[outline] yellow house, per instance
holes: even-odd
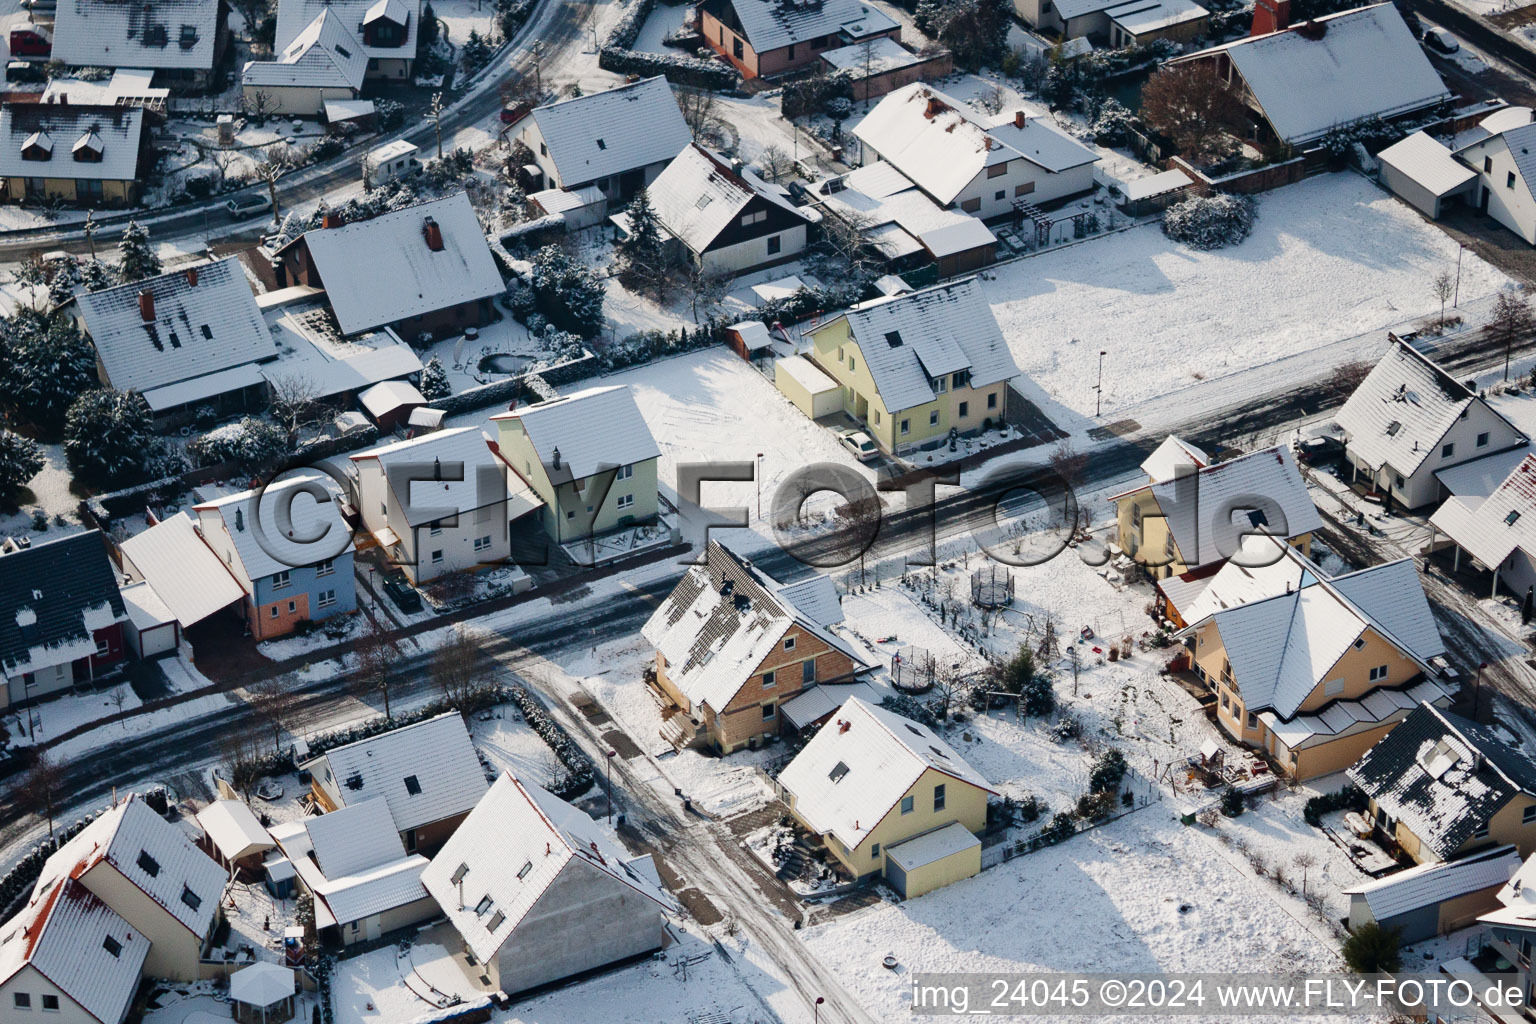
[[[1418,863],[1447,861],[1485,847],[1508,844],[1515,846],[1523,859],[1536,851],[1536,760],[1499,737],[1492,729],[1425,703],[1348,770],[1349,778],[1368,796],[1375,826]]]
[[[1322,524],[1288,448],[1277,446],[1216,464],[1200,449],[1171,434],[1141,466],[1149,482],[1111,497],[1116,506],[1116,544],[1158,580],[1212,571],[1240,548],[1243,537],[1260,531],[1285,538],[1307,554],[1311,536]]]
[[[780,774],[776,788],[793,815],[808,830],[823,837],[832,856],[856,878],[880,873],[902,896],[911,897],[976,874],[980,869],[981,842],[976,836],[985,828],[988,796],[995,793],[984,778],[927,727],[853,697],[842,706]]]
[[[86,205],[122,207],[137,204],[148,150],[142,107],[35,104],[7,104],[0,108],[0,177],[4,183],[4,200],[31,203],[59,200]]]
[[[628,386],[608,386],[589,389],[491,417],[498,431],[495,447],[507,470],[520,480],[509,482],[516,490],[526,483],[543,503],[536,515],[550,537],[559,545],[588,539],[622,528],[655,520],[658,514],[657,465],[661,453]]]
[[[1216,722],[1233,740],[1266,751],[1292,778],[1305,779],[1344,770],[1424,701],[1448,705],[1454,692],[1442,686],[1431,661],[1444,655],[1444,646],[1410,558],[1332,578],[1292,546],[1274,537],[1252,536],[1189,607],[1190,625],[1177,635],[1190,649],[1193,670],[1217,696]]]
[[[860,424],[881,449],[897,454],[939,445],[952,433],[970,434],[1005,422],[1008,381],[1021,374],[975,278],[859,304],[808,332],[813,344],[809,359],[840,386],[840,411]]]

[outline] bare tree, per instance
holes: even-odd
[[[1349,360],[1335,367],[1331,378],[1333,390],[1346,399],[1355,392],[1374,368],[1374,364],[1366,360]]]
[[[374,169],[371,153],[364,152],[360,160],[362,182],[365,192],[371,192],[373,187],[372,174]]]
[[[127,700],[128,688],[126,684],[119,684],[111,689],[108,693],[108,700],[112,705],[116,714],[121,715],[124,709]],[[123,720],[123,727],[126,732],[126,720]]]
[[[247,689],[247,700],[257,718],[272,730],[273,751],[280,751],[283,730],[299,703],[299,696],[280,678],[269,678],[256,683]]]
[[[319,387],[312,379],[299,374],[272,375],[269,379],[270,412],[287,433],[290,445],[296,441],[300,429],[316,420],[321,407],[318,401]]]
[[[952,708],[963,695],[965,688],[961,674],[956,666],[949,664],[935,666],[934,679],[934,689],[940,703],[941,719],[948,721]]]
[[[458,706],[477,689],[486,676],[487,662],[478,642],[460,625],[455,627],[447,639],[434,653],[432,661],[433,672],[446,700]]]
[[[1431,287],[1432,293],[1439,302],[1440,307],[1439,324],[1443,328],[1445,324],[1445,306],[1455,292],[1455,279],[1449,270],[1442,270],[1432,278]]]
[[[443,156],[442,131],[441,116],[443,111],[442,92],[433,92],[427,114],[428,118],[433,122],[436,135],[437,160],[441,160]]]
[[[54,823],[58,797],[65,780],[65,762],[39,746],[33,750],[29,766],[21,782],[21,792],[33,810],[44,815],[47,820],[50,840],[54,835]]]
[[[361,699],[377,694],[383,702],[386,719],[392,719],[390,695],[400,651],[398,645],[390,635],[374,623],[369,630],[360,637],[354,648],[357,658],[357,667],[350,680],[350,691]]]
[[[287,170],[289,165],[286,159],[287,154],[276,147],[270,147],[255,164],[255,177],[267,185],[269,199],[272,210],[273,223],[279,223],[281,216],[277,187],[277,182]]]
[[[242,731],[226,738],[220,745],[221,765],[230,785],[248,801],[253,790],[262,777],[262,762],[264,755],[264,742],[253,733]]]
[[[867,241],[865,231],[872,226],[872,218],[866,214],[848,210],[823,218],[822,233],[817,245],[824,251],[845,263],[851,277],[859,278],[877,272],[885,263],[880,253]]]
[[[1221,81],[1212,62],[1203,61],[1167,66],[1152,75],[1143,87],[1141,112],[1144,120],[1158,131],[1169,137],[1183,154],[1192,158],[1219,158],[1231,151],[1247,120],[1246,106]]]
[[[272,7],[270,0],[232,0],[231,6],[241,17],[246,27],[246,38],[254,43],[261,24],[271,11]]]
[[[728,293],[732,279],[724,276],[711,274],[700,265],[692,261],[685,263],[687,286],[689,290],[691,314],[696,324],[700,324],[714,314]]]
[[[230,167],[238,160],[238,152],[228,147],[220,147],[213,152],[213,161],[219,174],[219,183],[221,188],[225,185]]]
[[[976,98],[975,103],[985,112],[991,115],[996,115],[1001,112],[1006,100],[1006,93],[1001,83],[994,81],[984,88]]]
[[[1536,318],[1527,299],[1516,291],[1506,288],[1500,292],[1487,325],[1487,331],[1494,339],[1502,341],[1506,350],[1504,380],[1508,380],[1514,340],[1527,338],[1536,327]]]
[[[1303,850],[1294,856],[1293,863],[1302,873],[1302,889],[1304,899],[1307,894],[1307,874],[1310,868],[1314,867],[1318,862],[1317,856],[1309,851]]]
[[[689,86],[682,86],[675,89],[676,98],[685,120],[695,137],[705,138],[715,133],[720,119],[717,109],[717,99],[715,93],[707,89]]]
[[[793,161],[790,155],[782,148],[775,144],[771,144],[762,150],[756,162],[768,179],[773,182],[778,182],[793,171]]]
[[[243,98],[243,103],[246,110],[258,123],[264,125],[269,115],[273,113],[276,105],[274,97],[264,89],[257,89],[245,94]]]

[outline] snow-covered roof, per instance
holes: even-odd
[[[709,542],[704,563],[693,565],[642,628],[642,635],[666,658],[668,678],[692,703],[723,711],[792,627],[798,625],[834,649],[847,654],[858,667],[863,661],[853,646],[828,628],[840,618],[840,606],[835,610],[836,595],[827,596],[823,586],[786,588],[717,541]],[[804,610],[796,599],[805,600]]]
[[[815,329],[819,331],[845,318],[850,333],[857,342],[883,403],[892,414],[936,400],[933,379],[967,370],[971,387],[983,387],[1014,378],[1020,372],[975,277],[895,296],[878,298],[855,306]]]
[[[1426,850],[1443,860],[1450,857],[1519,793],[1536,798],[1536,763],[1522,750],[1509,746],[1493,729],[1424,703],[1364,755],[1346,774],[1388,815],[1408,828]]]
[[[236,557],[230,565],[238,574],[243,571],[245,583],[329,559],[354,549],[349,527],[340,515],[341,490],[334,480],[320,472],[300,472],[268,484],[263,488],[229,495],[195,506],[193,511],[199,513],[204,536],[215,548],[224,546],[224,538],[209,534],[208,516],[220,518]],[[326,495],[325,499],[316,498],[316,492]]]
[[[1501,907],[1477,918],[1480,923],[1520,928],[1528,931],[1536,928],[1536,857],[1528,859],[1519,866],[1495,896]]]
[[[1372,882],[1343,890],[1344,894],[1363,898],[1376,922],[1384,922],[1403,914],[1488,888],[1507,885],[1521,865],[1517,847],[1506,845],[1479,852],[1451,862],[1426,863]]]
[[[747,320],[729,325],[727,329],[734,332],[738,335],[748,351],[757,351],[772,348],[772,338],[766,325],[761,320]]]
[[[0,176],[117,181],[135,180],[139,171],[144,111],[139,107],[55,105],[33,104],[7,104],[0,108]],[[78,144],[88,136],[95,136],[88,154]]]
[[[775,373],[784,373],[810,394],[817,395],[838,389],[840,385],[832,378],[802,355],[793,355],[776,360],[775,365]]]
[[[174,614],[148,582],[143,581],[122,586],[120,590],[132,627],[141,632],[177,621]]]
[[[929,768],[991,793],[990,784],[942,739],[927,727],[856,698],[850,698],[777,777],[779,785],[794,796],[794,812],[818,833],[832,834],[850,850],[856,848]]]
[[[271,384],[295,378],[314,387],[317,399],[364,391],[373,385],[420,373],[423,367],[420,358],[390,327],[343,336],[322,292],[317,289],[291,288],[267,294],[279,296],[277,301],[263,301],[267,296],[257,298],[269,331],[282,353],[277,361],[262,365],[262,374]]]
[[[1174,479],[1182,471],[1193,471],[1210,465],[1212,460],[1204,450],[1174,435],[1170,434],[1139,467],[1152,483],[1164,483]]]
[[[503,773],[434,858],[421,879],[472,952],[483,961],[491,961],[559,876],[585,885],[588,893],[599,887],[620,886],[655,903],[659,909],[672,909],[673,903],[642,871],[628,866],[631,859],[596,822],[585,813],[531,783]]]
[[[885,857],[893,860],[908,872],[937,862],[965,850],[981,846],[981,840],[959,822],[955,821],[939,828],[886,848]]]
[[[337,878],[362,873],[404,857],[405,850],[385,799],[375,796],[350,803],[330,813],[304,819],[311,855],[326,877]]]
[[[0,555],[0,679],[71,661],[97,651],[93,633],[128,618],[119,590],[116,573],[108,558],[102,534],[94,529]]]
[[[705,6],[728,24],[732,23],[728,11],[734,10],[741,33],[758,54],[827,36],[841,36],[853,41],[899,28],[898,23],[882,12],[855,0],[821,0],[813,3],[802,0],[711,0]]]
[[[196,821],[220,853],[228,860],[236,860],[252,852],[272,849],[276,844],[249,806],[238,800],[226,799],[213,801],[196,815]]]
[[[373,20],[380,14],[385,14],[396,23],[404,26],[404,35],[397,46],[361,46],[367,57],[375,59],[413,59],[416,55],[420,17],[421,0],[391,0],[392,11],[375,11],[380,5],[378,0],[278,0],[275,52],[282,52],[323,13],[330,12],[349,30],[360,43],[365,39],[364,24]]]
[[[829,208],[859,225],[868,240],[893,260],[926,249],[935,259],[996,244],[997,238],[983,222],[970,215],[941,207],[890,164],[882,161],[860,167],[843,177],[841,188],[834,192],[825,192],[822,200]]]
[[[376,460],[401,508],[406,511],[406,525],[417,526],[456,514],[463,514],[501,502],[507,502],[507,521],[515,519],[542,504],[535,494],[519,481],[519,487],[509,495],[507,473],[488,445],[488,440],[478,426],[437,431],[414,439],[397,442],[349,456],[353,461]],[[411,494],[401,494],[395,484],[407,483]]]
[[[377,112],[373,100],[357,99],[346,100],[334,99],[324,101],[324,119],[329,124],[360,118],[372,116]]]
[[[850,684],[819,684],[809,687],[793,698],[779,705],[778,711],[785,721],[795,729],[800,730],[833,713],[851,697],[857,697],[869,703],[878,703],[881,695],[865,681]]]
[[[79,878],[100,864],[109,864],[201,941],[209,935],[228,878],[224,869],[191,841],[183,831],[157,814],[132,793],[85,828],[46,860],[34,892],[42,893],[53,882],[66,878]]]
[[[238,971],[229,976],[229,994],[231,1001],[255,1007],[270,1007],[295,994],[296,982],[293,969],[267,961],[259,961],[249,967]]]
[[[1402,720],[1409,712],[1426,702],[1437,707],[1450,706],[1452,694],[1433,680],[1424,679],[1404,689],[1377,688],[1357,700],[1338,700],[1325,705],[1316,714],[1299,714],[1289,719],[1282,719],[1274,711],[1266,710],[1259,713],[1259,718],[1271,733],[1293,750],[1329,742],[1341,736],[1358,735]]]
[[[428,720],[331,749],[322,755],[344,803],[384,799],[397,829],[402,832],[467,812],[487,790],[485,776],[460,713],[448,712]]]
[[[29,966],[99,1023],[114,1024],[124,1018],[139,986],[141,972],[152,943],[77,879],[65,878],[37,891],[21,911],[0,927],[0,988]]]
[[[1492,494],[1476,505],[1458,497],[1449,498],[1431,518],[1431,523],[1487,567],[1499,567],[1516,548],[1536,557],[1536,455],[1528,453]]]
[[[1422,131],[1410,135],[1378,153],[1378,159],[1384,164],[1393,168],[1435,196],[1445,196],[1475,179],[1476,172],[1457,160],[1446,146]]]
[[[1469,509],[1474,509],[1485,499],[1502,485],[1506,479],[1533,451],[1532,445],[1527,443],[1460,464],[1435,471],[1434,475],[1452,496],[1459,497]]]
[[[275,61],[247,62],[243,74],[243,84],[248,87],[361,88],[366,75],[369,58],[358,39],[332,9],[325,9],[278,53]]]
[[[420,879],[428,861],[418,854],[407,855],[384,799],[372,798],[317,817],[305,819],[297,830],[274,828],[270,830],[308,888],[317,896],[317,923],[323,926],[349,923],[427,898]]]
[[[947,206],[987,167],[1021,158],[1054,173],[1099,160],[1098,155],[1040,118],[1026,117],[1022,128],[1011,117],[993,125],[964,103],[919,81],[889,93],[852,129],[856,136],[940,203]]]
[[[502,293],[504,286],[481,227],[466,194],[461,192],[334,228],[310,230],[283,249],[304,243],[326,287],[326,294],[344,334],[350,334]],[[436,223],[443,247],[433,251],[428,238],[429,222]]]
[[[665,77],[655,76],[634,83],[541,106],[530,112],[563,185],[579,185],[673,159],[693,138]]]
[[[363,391],[357,398],[367,412],[376,419],[383,417],[405,406],[420,407],[425,405],[427,400],[414,385],[408,381],[398,380],[388,380],[372,386]]]
[[[72,66],[144,68],[159,70],[209,71],[214,65],[216,39],[222,7],[219,0],[157,0],[152,5],[112,0],[58,0],[51,58]]]
[[[876,39],[824,51],[819,57],[835,70],[846,71],[858,79],[877,76],[898,69],[920,63],[930,58],[913,53],[888,36],[882,36]]]
[[[1170,170],[1149,175],[1124,183],[1121,187],[1127,202],[1134,202],[1189,187],[1193,182],[1190,176],[1179,170]]]
[[[1241,39],[1181,57],[1170,63],[1208,59],[1224,52],[1237,69],[1278,137],[1291,145],[1313,141],[1331,130],[1374,116],[1388,118],[1428,108],[1452,97],[1393,4],[1383,3],[1324,16],[1285,31]]]
[[[1105,12],[1112,22],[1133,35],[1139,35],[1202,19],[1208,16],[1209,11],[1191,0],[1131,0],[1109,7]]]
[[[611,469],[659,458],[660,451],[627,384],[588,388],[569,395],[490,417],[495,421],[518,419],[551,480],[556,483],[589,478],[603,468]],[[557,450],[560,463],[558,470],[553,466]]]
[[[121,551],[183,626],[193,625],[244,597],[245,590],[218,556],[206,545],[186,512],[179,513],[121,542]]]
[[[117,106],[129,101],[164,101],[170,94],[169,88],[151,86],[154,70],[145,68],[117,68],[106,81],[87,81],[79,78],[61,77],[50,79],[39,102],[44,105],[56,104]]]
[[[746,168],[737,170],[725,159],[695,143],[687,146],[666,167],[646,191],[660,224],[694,253],[702,253],[726,230],[735,226],[737,217],[754,198],[760,198],[803,220],[811,219],[790,202],[784,189],[766,182]]]
[[[592,185],[573,190],[553,188],[542,190],[528,195],[528,202],[535,204],[547,214],[561,213],[578,210],[599,205],[606,202],[606,197],[598,186]]]
[[[1404,476],[1411,475],[1439,446],[1440,441],[1472,403],[1482,403],[1489,414],[1504,419],[1472,391],[1407,343],[1393,339],[1386,353],[1337,413],[1334,421],[1346,432],[1348,451],[1374,469],[1387,465]]]
[[[1509,105],[1496,110],[1474,126],[1459,133],[1454,137],[1451,148],[1458,154],[1469,147],[1509,130],[1532,122],[1536,117],[1536,112],[1529,106]]]
[[[73,300],[112,386],[120,390],[134,389],[144,392],[272,358],[278,354],[238,257],[228,258],[170,272],[146,280],[93,292],[78,292]]]

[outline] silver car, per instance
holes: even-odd
[[[852,428],[838,433],[837,438],[839,443],[861,462],[869,462],[879,458],[879,450],[867,433]]]

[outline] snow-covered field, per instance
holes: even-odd
[[[1219,378],[1430,312],[1437,305],[1429,287],[1434,274],[1456,266],[1457,244],[1409,208],[1356,174],[1326,174],[1261,196],[1254,233],[1238,247],[1200,253],[1169,241],[1156,226],[1143,227],[1016,262],[994,271],[987,287],[993,310],[1023,372],[1063,407],[1091,416],[1099,350],[1104,349],[1104,416],[1118,415],[1148,396],[1166,396],[1205,382],[1206,393],[1220,393]],[[1461,264],[1461,303],[1488,295],[1507,282],[1503,274],[1468,252]]]

